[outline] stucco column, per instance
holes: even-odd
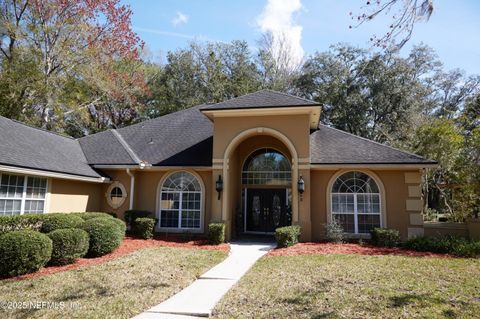
[[[311,241],[312,238],[311,233],[311,209],[310,205],[311,201],[310,195],[312,191],[311,186],[310,169],[299,169],[299,176],[303,176],[302,177],[305,183],[305,191],[302,195],[298,195],[298,220],[293,224],[298,224],[301,228],[301,241]]]

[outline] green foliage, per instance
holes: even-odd
[[[83,219],[77,216],[68,214],[60,214],[50,214],[46,215],[41,228],[41,232],[45,233],[49,233],[55,230],[59,229],[72,228],[76,228],[80,227],[84,223]]]
[[[223,243],[225,240],[225,224],[221,223],[210,223],[208,226],[208,230],[207,234],[208,240],[211,244],[217,245]]]
[[[95,218],[102,217],[106,217],[108,218],[113,217],[111,214],[103,212],[80,212],[76,213],[69,213],[70,215],[74,215],[79,217],[83,219],[84,221]]]
[[[18,231],[13,231],[0,236],[0,276],[5,276],[10,277],[35,272],[45,265],[50,259],[52,252],[52,242],[48,236],[39,232],[30,230],[22,230]]]
[[[330,242],[339,243],[345,242],[344,241],[344,231],[342,226],[334,219],[331,219],[333,220],[326,224],[326,240]]]
[[[132,231],[133,229],[133,234],[138,237],[144,239],[148,239],[152,238],[154,233],[155,219],[142,217],[136,218],[133,224]]]
[[[400,242],[400,234],[398,230],[382,228],[374,228],[371,232],[371,238],[372,242],[375,246],[386,247],[396,247]]]
[[[89,234],[90,240],[88,256],[93,257],[101,256],[109,253],[119,247],[125,235],[125,224],[121,221],[122,225],[113,218],[98,217],[86,220],[82,228]]]
[[[44,214],[28,214],[24,215],[0,216],[0,235],[7,232],[11,231],[24,230],[35,230],[39,231],[41,229],[44,219],[45,221],[46,215]]]
[[[300,226],[296,225],[291,225],[293,226],[288,226],[277,228],[275,231],[275,236],[277,243],[277,247],[281,248],[284,247],[289,247],[294,245],[298,243],[301,230]]]
[[[65,229],[58,229],[48,233],[48,237],[52,240],[53,248],[50,263],[54,265],[62,265],[74,263],[76,259],[83,257],[88,252],[89,246],[89,236],[87,232],[81,229],[75,228],[69,228]]]
[[[441,237],[416,237],[408,240],[404,245],[406,248],[418,251],[449,254],[461,257],[480,257],[480,241],[472,241],[460,237],[450,236],[443,236]]]
[[[128,226],[131,227],[133,226],[136,219],[139,218],[150,218],[155,220],[156,222],[155,214],[149,211],[139,210],[127,210],[124,215],[125,221]]]

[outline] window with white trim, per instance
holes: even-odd
[[[339,176],[335,181],[332,187],[331,194],[331,206],[332,218],[336,220],[343,228],[346,233],[362,234],[369,233],[371,229],[381,226],[381,210],[379,189],[375,181],[368,175],[362,172],[352,171]]]
[[[0,174],[0,215],[14,215],[36,213],[43,213],[45,209],[45,205],[47,190],[47,179],[39,177],[4,174]]]
[[[161,189],[160,200],[160,209],[159,228],[201,229],[201,212],[202,192],[200,184],[197,178],[193,174],[183,171],[171,174],[164,182]]]

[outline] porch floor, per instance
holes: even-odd
[[[271,241],[258,242],[243,239],[236,241],[230,243],[231,247],[229,256],[222,262],[205,273],[189,286],[167,300],[137,316],[133,319],[174,318],[208,317],[217,303],[223,296],[251,267],[255,262],[269,251],[275,247],[275,243]]]

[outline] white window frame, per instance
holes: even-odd
[[[333,203],[332,192],[333,186],[339,177],[346,173],[351,172],[356,172],[363,173],[367,175],[373,179],[376,184],[378,188],[378,193],[373,194],[379,194],[380,222],[380,228],[388,227],[386,199],[386,194],[384,185],[382,181],[377,174],[370,170],[366,169],[340,169],[331,176],[329,181],[325,192],[327,205],[327,222],[331,222],[334,214],[333,209]],[[358,231],[355,233],[345,233],[346,236],[353,238],[370,238],[370,234],[364,233],[358,233]],[[354,204],[356,210],[356,196],[354,196],[355,203]],[[355,223],[357,231],[358,229],[358,222]],[[342,194],[354,194],[352,193],[339,193]]]
[[[202,179],[196,172],[184,170],[180,170],[178,171],[174,171],[164,175],[159,184],[157,194],[157,217],[158,219],[157,230],[163,232],[182,232],[203,233],[204,229],[204,225],[205,187]],[[183,227],[181,222],[183,207],[183,193],[200,193],[200,228],[187,227]],[[161,207],[163,193],[168,194],[179,194],[178,223],[178,227],[161,227],[161,223],[162,205]],[[180,191],[176,190],[172,191],[163,191],[163,187],[168,178],[177,173],[182,173],[182,172],[190,174],[194,176],[199,184],[200,188],[200,191]]]
[[[6,216],[25,215],[25,204],[27,200],[43,201],[43,212],[27,213],[30,214],[41,214],[46,213],[47,209],[48,200],[49,194],[49,178],[38,176],[34,176],[14,174],[10,174],[0,173],[0,182],[4,175],[9,176],[19,176],[24,177],[24,180],[22,196],[21,198],[1,197],[0,196],[0,200],[21,200],[20,214],[16,214],[8,215],[0,212],[0,216]],[[46,180],[45,189],[45,198],[27,198],[27,187],[29,178],[38,178]]]
[[[359,233],[358,228],[358,215],[370,215],[379,216],[380,228],[383,224],[382,219],[382,208],[381,197],[380,193],[359,193],[355,192],[347,193],[343,193],[331,192],[330,195],[331,199],[330,201],[331,205],[330,209],[332,217],[335,215],[354,215],[354,233],[349,233],[347,232],[345,233],[359,235],[368,234],[366,233]],[[363,195],[374,195],[378,197],[379,207],[379,213],[366,213],[358,214],[358,205],[357,196],[358,194]],[[349,213],[341,212],[335,212],[333,208],[333,195],[353,195],[354,203],[354,209],[353,213],[347,212]]]

